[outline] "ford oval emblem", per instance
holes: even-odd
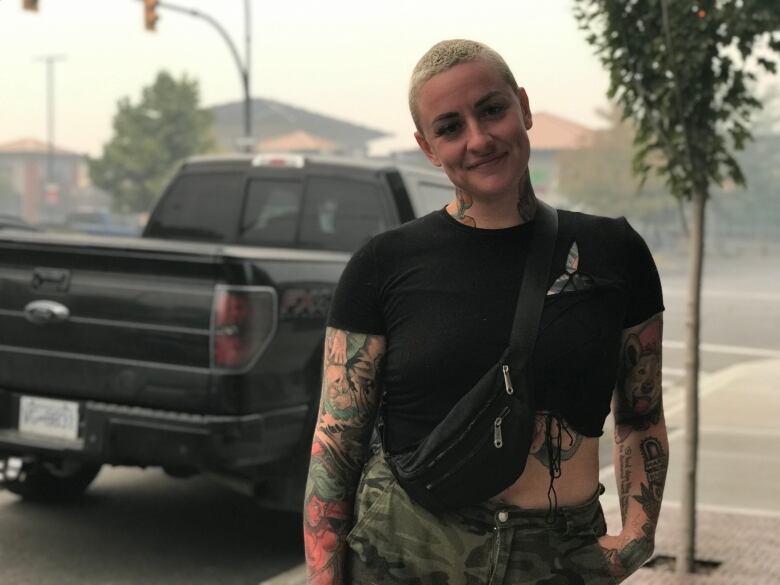
[[[24,307],[24,313],[27,320],[35,324],[43,324],[63,322],[67,320],[70,316],[69,309],[64,305],[54,301],[44,300],[32,301]]]

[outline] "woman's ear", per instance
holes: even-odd
[[[533,124],[533,120],[530,108],[529,100],[526,92],[524,88],[519,87],[517,91],[517,96],[520,102],[521,107],[522,111],[523,122],[526,130],[531,129]]]
[[[420,148],[429,160],[433,164],[438,167],[442,166],[440,161],[433,151],[430,145],[426,139],[421,132],[417,131],[414,134],[415,139],[417,142]]]

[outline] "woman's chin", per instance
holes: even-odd
[[[477,198],[487,200],[497,200],[506,198],[517,199],[519,191],[519,181],[493,180],[485,180],[481,181],[476,181],[463,189],[468,193]]]

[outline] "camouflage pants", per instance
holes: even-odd
[[[490,502],[437,516],[412,502],[396,481],[380,453],[375,453],[365,466],[356,497],[355,524],[347,539],[349,548],[347,561],[348,583],[360,585],[613,585],[617,582],[610,576],[597,537],[606,533],[606,525],[597,494],[584,504],[574,507],[561,507],[552,523],[546,510],[531,510]]]

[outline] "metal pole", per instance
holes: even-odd
[[[245,44],[244,67],[243,73],[244,81],[245,102],[244,107],[245,137],[249,143],[252,136],[251,72],[251,30],[252,28],[251,21],[250,0],[244,0],[245,14]],[[253,152],[253,144],[247,144],[246,148],[248,152]]]
[[[46,59],[47,95],[47,175],[47,183],[51,184],[54,178],[53,167],[54,145],[54,59],[50,57]]]
[[[55,98],[54,67],[57,62],[65,59],[64,55],[46,55],[35,58],[35,62],[42,62],[46,64],[46,107],[47,127],[46,131],[47,139],[47,149],[46,178],[47,182],[52,182],[54,178],[53,168],[55,117]]]
[[[55,183],[54,161],[55,139],[55,67],[56,63],[65,59],[64,55],[46,55],[35,58],[35,62],[44,62],[46,66],[46,116],[47,120],[46,125],[47,146],[46,159],[46,183],[44,187],[44,191],[50,189]]]
[[[245,6],[247,54],[243,64],[235,44],[222,25],[212,17],[207,14],[197,10],[161,1],[157,4],[159,8],[177,12],[201,19],[206,21],[214,27],[226,43],[233,57],[239,72],[242,83],[244,95],[244,126],[245,140],[248,144],[251,133],[251,124],[249,76],[248,66],[250,41],[249,0],[245,0]],[[252,149],[251,143],[249,144],[244,149]]]

